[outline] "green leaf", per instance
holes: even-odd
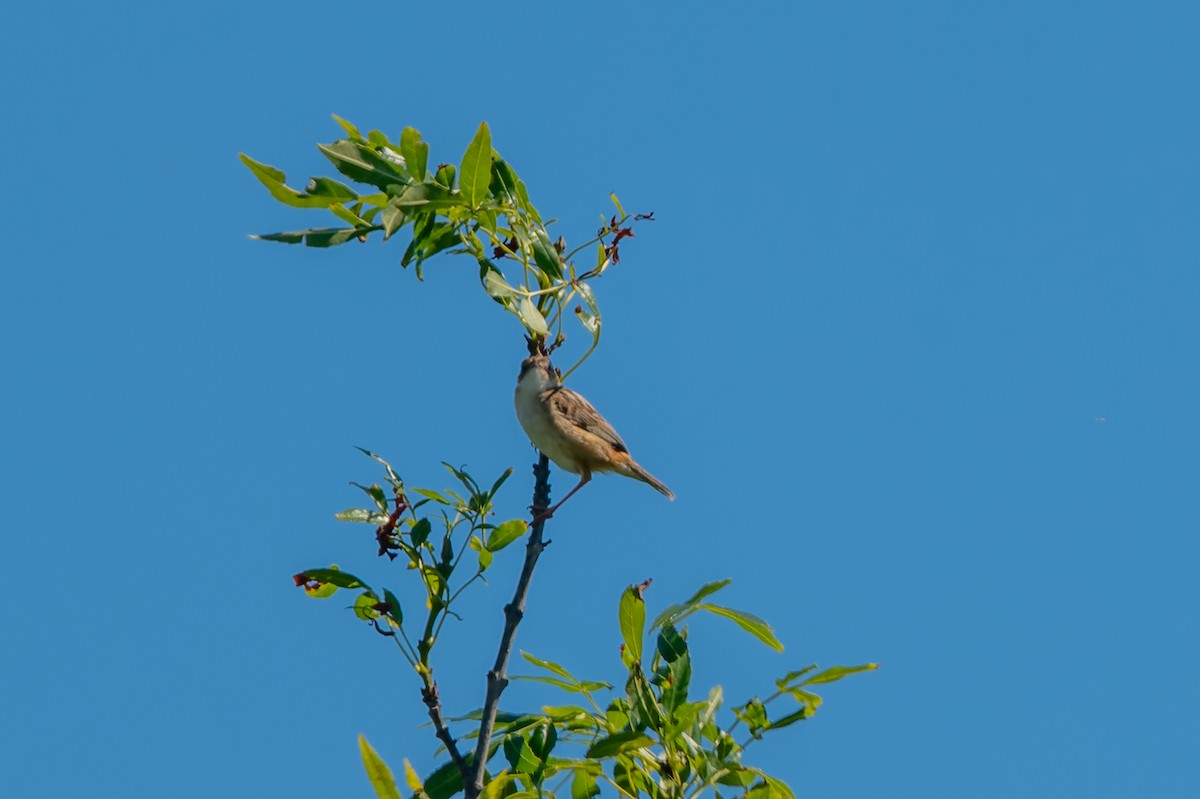
[[[392,184],[407,184],[411,182],[408,176],[400,172],[388,161],[371,150],[369,145],[351,140],[343,139],[328,145],[318,145],[318,149],[331,161],[339,172],[355,181],[372,185],[385,190]]]
[[[631,724],[637,729],[648,727],[661,731],[663,724],[663,712],[653,691],[643,675],[640,667],[636,662],[630,672],[630,677],[626,684],[626,692],[630,707],[631,715]]]
[[[748,730],[755,739],[759,739],[763,730],[768,726],[769,722],[764,705],[759,699],[755,698],[739,708],[734,708],[734,712],[737,717],[747,724]]]
[[[352,610],[359,619],[366,621],[377,619],[380,615],[373,607],[378,604],[378,599],[368,592],[364,592],[357,597],[352,606]]]
[[[250,238],[257,240],[283,242],[281,243],[295,244],[300,243],[304,240],[305,234],[309,231],[292,231],[290,232],[282,232],[267,234],[252,234]]]
[[[670,605],[656,617],[650,628],[652,631],[669,622],[672,623],[687,611],[693,610],[702,599],[722,589],[731,583],[731,578],[708,583],[703,586],[691,597],[683,603]]]
[[[558,740],[558,733],[554,725],[547,721],[541,724],[534,729],[528,740],[529,747],[535,756],[544,763],[547,761]]]
[[[551,685],[572,693],[582,693],[581,684],[553,677],[529,675],[510,675],[510,679],[524,681],[537,682]]]
[[[855,666],[837,666],[831,667],[820,672],[799,684],[802,685],[811,685],[823,683],[831,683],[841,679],[846,676],[867,671],[872,671],[878,669],[878,664],[871,663]]]
[[[356,446],[355,448],[367,456],[384,466],[389,478],[395,483],[401,483],[400,479],[390,464],[380,456],[366,449]]]
[[[581,323],[588,332],[592,334],[594,338],[598,338],[600,327],[600,320],[589,311],[576,307],[575,312]]]
[[[581,706],[542,706],[541,711],[556,724],[571,725],[576,722],[586,722],[586,727],[595,727],[597,723],[588,710]]]
[[[325,208],[331,203],[330,199],[326,197],[311,197],[285,184],[286,176],[284,172],[268,165],[256,161],[243,153],[239,153],[240,159],[277,200],[289,206],[301,208]]]
[[[361,733],[359,737],[360,750],[365,768],[369,779],[379,799],[401,799],[401,794],[390,769],[378,754],[370,745]]]
[[[312,586],[306,581],[302,586],[309,597],[317,599],[324,599],[329,597],[337,592],[338,586],[328,583],[319,583]]]
[[[481,539],[476,535],[472,535],[469,540],[470,547],[478,553],[478,567],[480,573],[487,570],[493,562],[494,557],[494,553],[485,547]]]
[[[420,134],[417,130],[411,127],[405,127],[401,134],[400,145],[402,155],[406,163],[406,169],[413,178],[419,182],[425,180],[429,148],[428,144],[422,141]]]
[[[600,319],[596,318],[592,312],[583,310],[583,308],[575,307],[575,315],[579,318],[584,330],[586,330],[594,337],[600,333]]]
[[[431,524],[427,518],[422,518],[414,524],[409,533],[410,538],[414,547],[423,544],[427,539],[431,531]]]
[[[532,774],[540,768],[541,762],[529,745],[524,736],[516,735],[505,738],[503,744],[504,755],[514,773]]]
[[[587,305],[593,316],[595,316],[598,327],[600,320],[600,311],[592,289],[586,282],[579,282],[574,285],[576,289]]]
[[[370,226],[370,223],[360,217],[352,211],[335,203],[328,206],[328,210],[343,221],[348,222],[358,228],[365,228]]]
[[[494,497],[498,491],[511,475],[514,471],[512,467],[508,467],[494,483],[489,492],[489,495]]]
[[[390,590],[384,588],[384,599],[388,606],[386,613],[388,617],[395,621],[397,625],[401,625],[403,621],[403,615],[401,606],[398,600]]]
[[[597,759],[609,757],[638,748],[653,746],[654,740],[636,731],[625,730],[603,738],[590,746],[587,751],[585,757],[592,759]]]
[[[773,730],[785,728],[799,721],[805,720],[813,715],[814,709],[811,705],[805,705],[799,709],[778,719],[772,721],[768,728]]]
[[[690,656],[684,639],[672,625],[666,625],[657,640],[657,648],[664,661],[668,664],[668,683],[661,688],[662,705],[670,714],[686,702],[691,676]]]
[[[342,571],[336,567],[326,568],[309,569],[300,573],[307,579],[334,585],[345,589],[362,588],[369,588],[365,583],[355,576],[347,572]]]
[[[479,487],[477,483],[471,475],[463,469],[458,469],[446,461],[441,464],[456,477],[471,496],[479,493]]]
[[[516,777],[506,769],[499,774],[493,775],[487,782],[481,795],[481,799],[512,799],[516,792],[513,787]]]
[[[641,663],[645,620],[645,605],[638,589],[631,585],[622,594],[619,605],[619,624],[627,656],[635,663]]]
[[[481,123],[463,158],[460,169],[460,191],[467,205],[471,208],[476,208],[486,199],[491,178],[491,163],[492,149],[490,132],[486,122]]]
[[[530,199],[526,186],[523,181],[518,180],[516,186],[519,207],[533,219],[536,223],[541,224],[542,222],[539,212],[533,205]]]
[[[427,236],[418,244],[417,255],[418,264],[436,254],[461,243],[457,227],[449,223],[434,225]]]
[[[369,227],[345,228],[333,228],[311,229],[305,232],[305,244],[312,247],[325,248],[339,245],[357,239],[375,231],[382,230],[382,226],[371,226]]]
[[[393,201],[388,202],[382,212],[381,222],[383,227],[384,235],[385,240],[390,237],[398,230],[402,227],[407,218],[405,214],[405,209]]]
[[[583,769],[575,770],[571,786],[571,799],[593,799],[601,794],[596,777]]]
[[[434,178],[435,182],[448,189],[453,189],[455,185],[455,181],[457,173],[456,168],[450,164],[441,164],[436,171]]]
[[[403,761],[405,773],[405,778],[407,786],[414,792],[419,792],[423,790],[423,785],[415,770],[408,759],[406,757]]]
[[[389,504],[385,493],[379,485],[375,483],[368,487],[352,481],[351,484],[357,487],[369,496],[376,505],[379,510],[385,512],[389,512]]]
[[[619,795],[636,799],[640,799],[643,793],[642,789],[644,780],[638,780],[639,774],[636,770],[631,759],[627,757],[618,756],[613,767],[613,781],[618,789]]]
[[[630,725],[630,714],[627,700],[623,698],[619,698],[613,700],[605,710],[605,719],[611,732],[621,731]]]
[[[754,775],[745,767],[737,766],[732,768],[723,776],[716,781],[721,784],[743,789],[747,787],[754,781]]]
[[[331,115],[335,120],[346,132],[352,140],[360,142],[364,141],[364,138],[356,127],[351,123],[335,114]]]
[[[486,548],[494,553],[499,551],[524,535],[528,527],[527,522],[522,519],[515,519],[504,522],[490,531],[486,543]]]
[[[810,713],[815,711],[822,705],[823,701],[820,696],[796,687],[786,687],[781,690],[801,703],[811,709]]]
[[[695,607],[700,610],[706,610],[710,612],[730,619],[764,643],[777,651],[782,651],[784,647],[775,636],[769,624],[761,618],[745,612],[704,603]]]
[[[690,656],[685,652],[677,659],[670,663],[668,672],[669,676],[669,682],[661,688],[661,702],[668,714],[672,714],[687,701],[690,684],[691,674]]]
[[[440,599],[447,589],[444,577],[440,571],[433,567],[425,567],[422,572],[426,583],[428,598],[431,607],[435,599]]]
[[[545,337],[549,335],[549,329],[545,319],[529,297],[523,297],[520,301],[517,309],[518,315],[527,330],[538,336]]]
[[[533,230],[534,235],[531,243],[536,264],[550,279],[558,280],[562,278],[561,262],[557,252],[544,229],[539,226]]]
[[[408,187],[391,201],[397,206],[407,211],[426,208],[433,209],[443,209],[458,206],[462,204],[460,196],[454,194],[447,188],[431,183],[420,183]]]
[[[795,795],[789,786],[785,783],[768,775],[761,770],[749,767],[740,768],[747,776],[754,775],[760,778],[761,782],[755,784],[747,793],[747,799],[795,799]]]
[[[509,195],[515,199],[516,191],[516,185],[519,181],[513,169],[504,159],[497,157],[492,163],[492,173],[494,184],[490,188],[498,198],[505,194]]]
[[[352,508],[335,514],[335,519],[346,522],[368,523],[377,526],[382,524],[388,520],[388,514],[367,509],[357,508]]]
[[[615,193],[610,193],[610,197],[616,208],[618,212],[619,216],[624,217],[626,215]]]
[[[717,685],[710,689],[708,699],[700,718],[701,724],[708,724],[713,720],[723,701],[723,690],[721,686]]]
[[[799,670],[789,672],[782,678],[776,680],[775,683],[780,690],[784,690],[788,685],[800,677],[811,672],[817,668],[817,664],[811,664]]]
[[[522,650],[520,653],[524,659],[530,663],[566,679],[573,683],[580,682],[569,671],[559,664],[551,661],[542,659]]]
[[[411,488],[412,491],[441,504],[450,506],[454,504],[438,492],[429,489],[417,488]]]
[[[306,187],[306,192],[311,197],[325,197],[332,203],[342,203],[359,200],[359,196],[355,191],[340,182],[325,177],[312,177]]]
[[[448,761],[437,768],[424,782],[424,792],[429,799],[449,799],[455,794],[463,790],[463,781],[461,772],[453,761]]]
[[[482,280],[485,291],[489,296],[499,299],[510,298],[517,296],[517,291],[506,282],[502,274],[498,270],[490,269],[485,272]]]
[[[688,651],[686,642],[673,625],[666,625],[657,640],[657,649],[667,663],[671,663],[686,655]]]

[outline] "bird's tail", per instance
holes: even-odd
[[[627,465],[628,471],[623,471],[626,475],[644,482],[648,484],[671,500],[675,499],[674,493],[661,482],[635,462],[631,460]]]

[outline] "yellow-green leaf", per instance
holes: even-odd
[[[629,750],[654,745],[654,740],[634,730],[628,730],[615,733],[594,743],[586,752],[586,757],[595,759],[610,757]]]
[[[783,651],[783,644],[776,638],[770,625],[764,620],[751,614],[723,607],[705,603],[697,605],[698,609],[706,610],[715,614],[728,618],[769,646],[777,651]]]
[[[799,684],[802,685],[811,685],[823,683],[830,683],[841,679],[846,676],[857,673],[876,670],[879,664],[871,663],[856,666],[836,666],[825,669]]]
[[[401,799],[401,795],[390,769],[366,740],[365,736],[360,734],[359,741],[361,754],[368,777],[379,799]]]
[[[532,333],[543,337],[548,336],[549,330],[545,319],[530,298],[524,296],[518,304],[518,315],[525,327]]]
[[[493,552],[497,552],[522,536],[527,529],[527,522],[522,519],[514,519],[505,522],[491,530],[487,539],[486,548]]]
[[[486,122],[481,122],[475,136],[465,152],[459,172],[461,194],[470,208],[478,207],[487,196],[491,175],[491,162],[492,148],[489,128]]]
[[[423,790],[423,784],[409,760],[406,757],[403,761],[405,773],[406,784],[412,791],[417,792]]]
[[[619,606],[619,624],[623,640],[625,644],[627,657],[633,662],[641,663],[645,620],[645,606],[644,601],[636,587],[630,586],[622,594]]]

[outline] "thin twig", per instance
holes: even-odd
[[[465,779],[468,772],[468,767],[457,747],[457,742],[451,735],[442,717],[441,712],[440,698],[437,687],[431,676],[423,675],[425,685],[422,690],[422,698],[427,707],[438,738],[443,742],[447,749],[451,758]]]
[[[468,775],[464,780],[464,799],[477,799],[482,792],[485,767],[501,695],[509,681],[506,672],[516,630],[524,614],[526,599],[535,565],[546,545],[542,538],[544,519],[535,520],[526,546],[525,559],[512,601],[505,607],[505,623],[495,663],[487,675],[487,691],[481,719],[478,739]],[[546,508],[550,505],[549,462],[546,454],[541,454],[534,468],[535,484],[533,499],[534,508]]]

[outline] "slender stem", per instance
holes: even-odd
[[[449,608],[457,597],[471,584],[477,579],[481,579],[480,573],[476,573],[453,594],[447,602],[447,604],[437,624],[433,634],[435,641],[440,635],[440,631],[446,620],[450,614]],[[456,614],[454,614],[456,618],[461,618]]]
[[[602,232],[598,235],[578,246],[563,256],[563,260],[567,262],[578,253],[594,244],[602,242],[606,236],[612,233],[629,219],[629,215],[627,214],[620,219],[614,227],[610,227],[606,224]]]
[[[622,788],[611,778],[606,775],[608,774],[600,774],[599,777],[613,786],[619,794],[626,797],[630,797],[630,799],[638,799],[635,795],[629,793]]]
[[[580,359],[566,372],[561,375],[560,380],[564,382],[570,375],[590,357],[593,351],[597,348],[599,341],[599,334],[597,333],[593,338],[592,344]]]
[[[417,655],[411,644],[404,635],[402,626],[397,629],[392,631],[392,637],[404,658],[408,661],[409,665],[415,668],[417,661]],[[404,636],[403,641],[400,636]]]
[[[432,679],[432,670],[425,670],[421,675],[424,682],[422,690],[422,699],[426,705],[437,736],[446,747],[452,760],[461,773],[466,774],[468,767],[457,747],[457,743],[450,733],[441,714],[440,698],[436,682]]]
[[[546,545],[543,541],[544,518],[534,522],[526,547],[525,559],[512,601],[505,608],[505,623],[494,666],[487,674],[487,689],[475,752],[469,767],[460,769],[464,774],[464,799],[477,799],[482,792],[485,767],[501,695],[509,681],[506,671],[517,627],[523,617],[531,578],[538,559]],[[540,457],[533,470],[535,481],[533,507],[550,507],[549,461],[546,455],[539,453]]]

